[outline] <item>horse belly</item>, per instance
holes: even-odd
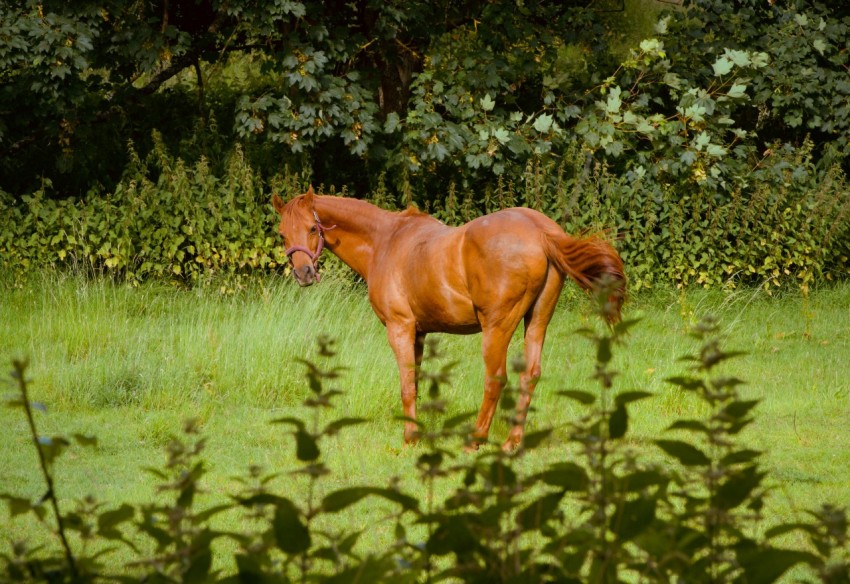
[[[475,308],[470,298],[453,290],[436,286],[428,290],[420,291],[409,299],[417,326],[417,330],[421,332],[442,332],[456,334],[473,334],[481,331],[481,326],[478,320]]]

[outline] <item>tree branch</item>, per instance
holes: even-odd
[[[185,53],[174,58],[170,62],[170,66],[154,75],[146,85],[138,90],[142,95],[150,95],[154,93],[166,82],[188,67],[193,66],[207,50],[207,47],[195,46]]]

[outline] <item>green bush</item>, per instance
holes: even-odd
[[[158,140],[157,146],[147,160],[141,161],[130,145],[132,163],[116,190],[97,196],[93,193],[79,201],[73,199],[55,200],[47,195],[50,185],[24,198],[22,205],[15,204],[8,196],[1,200],[0,268],[19,277],[34,268],[49,266],[73,269],[84,274],[106,275],[130,282],[156,278],[192,284],[214,276],[225,276],[233,283],[252,270],[276,269],[283,259],[276,235],[272,227],[274,214],[261,180],[253,171],[238,148],[232,153],[223,177],[213,176],[203,158],[192,167],[170,156]]]
[[[311,483],[304,500],[294,500],[276,492],[274,474],[252,467],[228,503],[210,508],[203,505],[204,441],[191,421],[168,445],[166,465],[151,470],[161,483],[155,502],[136,506],[125,503],[106,509],[94,499],[82,500],[75,510],[60,512],[53,463],[71,443],[68,438],[39,436],[24,363],[15,362],[14,378],[20,393],[9,404],[24,411],[49,490],[38,500],[2,492],[13,517],[33,513],[57,536],[54,546],[35,548],[12,538],[11,549],[2,554],[6,579],[17,582],[82,582],[104,580],[170,582],[413,582],[446,580],[472,582],[774,582],[798,565],[810,581],[847,582],[850,577],[850,547],[846,509],[828,505],[812,512],[809,521],[781,523],[765,531],[761,514],[768,492],[759,452],[746,447],[739,437],[752,421],[757,402],[742,399],[736,390],[743,381],[718,371],[717,366],[737,356],[721,348],[715,323],[705,320],[692,330],[703,345],[685,360],[693,365],[686,374],[668,381],[702,401],[704,417],[674,421],[663,438],[654,441],[657,456],[648,455],[629,440],[629,405],[653,396],[641,391],[615,391],[611,355],[636,322],[630,320],[602,333],[589,329],[582,331],[596,347],[598,391],[561,391],[563,397],[583,405],[583,414],[569,425],[564,461],[533,470],[525,463],[554,430],[546,428],[529,433],[518,451],[509,454],[488,446],[474,455],[461,454],[473,413],[445,419],[441,391],[453,366],[430,345],[423,373],[419,450],[415,465],[428,496],[422,501],[400,490],[397,484],[344,486],[319,497],[317,486],[334,471],[323,462],[323,443],[363,419],[325,417],[340,392],[334,388],[342,373],[333,364],[333,343],[320,339],[320,363],[306,362],[306,405],[314,413],[307,419],[289,417],[274,420],[292,435],[298,476]],[[383,549],[364,549],[357,543],[362,531],[322,528],[322,519],[377,498],[390,504],[396,542]],[[246,531],[226,534],[211,527],[211,518],[224,512],[244,515]],[[239,547],[232,558],[219,558],[229,574],[213,572],[214,541],[231,537]],[[108,565],[108,557],[118,545],[130,548],[136,559],[120,568]],[[795,531],[806,537],[801,547],[779,547],[778,538]],[[514,415],[516,389],[507,388],[501,406],[506,416]],[[454,487],[444,502],[432,496],[438,481]],[[78,434],[74,439],[84,447],[96,441]]]
[[[785,285],[799,286],[805,293],[814,282],[847,277],[850,252],[850,201],[847,197],[847,180],[837,165],[819,179],[813,170],[809,143],[807,148],[796,150],[778,148],[763,161],[764,169],[741,179],[739,185],[728,198],[721,198],[713,191],[693,182],[683,190],[631,177],[613,177],[604,165],[595,165],[585,180],[587,185],[547,209],[552,214],[563,214],[565,227],[575,232],[584,229],[608,230],[614,236],[627,268],[633,290],[660,285],[719,287],[735,287],[741,285],[761,285],[770,290]]]
[[[515,204],[535,208],[556,219],[568,232],[601,231],[613,238],[624,260],[632,290],[662,286],[734,287],[743,284],[775,289],[787,284],[805,290],[818,281],[847,277],[850,272],[850,199],[846,196],[848,181],[837,164],[823,174],[814,168],[811,141],[798,149],[776,147],[750,172],[737,178],[729,196],[720,196],[712,186],[688,179],[666,184],[632,172],[621,176],[576,145],[566,151],[558,164],[538,160],[527,165],[520,183],[501,176],[480,193],[448,183],[445,199],[436,203],[418,201],[410,186],[397,198],[381,179],[369,197],[376,205],[392,209],[418,202],[447,224],[458,224]],[[0,192],[0,270],[20,279],[32,268],[57,267],[134,282],[155,278],[190,285],[213,281],[229,291],[251,273],[279,269],[286,264],[275,228],[278,219],[268,203],[269,187],[288,196],[304,191],[306,182],[299,174],[288,172],[265,182],[235,149],[221,177],[213,174],[203,159],[192,166],[170,155],[159,141],[156,149],[144,162],[130,149],[133,163],[115,191],[79,200],[49,198],[49,185],[17,202]],[[325,266],[341,273],[349,272],[327,253]]]

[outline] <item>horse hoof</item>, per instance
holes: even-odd
[[[464,448],[464,452],[469,453],[474,453],[478,451],[480,447],[481,443],[475,440],[470,440],[472,441],[467,442]]]
[[[520,443],[520,439],[516,439],[509,437],[503,444],[501,448],[503,452],[508,453],[514,452],[519,449]]]

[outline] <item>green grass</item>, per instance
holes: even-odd
[[[348,430],[325,448],[325,460],[333,471],[324,488],[333,489],[345,485],[386,485],[395,476],[412,495],[424,494],[414,468],[418,450],[402,448],[397,369],[380,324],[372,314],[363,287],[328,278],[307,290],[276,277],[254,282],[234,296],[221,296],[213,287],[186,291],[159,284],[131,287],[48,274],[36,277],[22,289],[1,288],[0,295],[0,363],[27,356],[31,361],[32,397],[49,408],[37,418],[41,434],[93,433],[100,439],[97,450],[74,448],[57,463],[58,494],[68,509],[73,500],[92,493],[108,505],[153,500],[155,480],[141,469],[164,462],[163,447],[188,417],[198,418],[209,441],[205,454],[211,473],[205,479],[210,503],[236,491],[249,463],[286,472],[297,467],[292,440],[284,427],[267,423],[277,417],[305,413],[300,404],[307,392],[301,359],[317,359],[316,337],[322,333],[335,338],[339,365],[346,368],[336,415],[367,417],[371,422]],[[629,439],[649,456],[660,457],[650,444],[674,419],[700,414],[698,403],[663,380],[686,370],[679,358],[698,347],[686,333],[702,314],[719,317],[728,349],[748,351],[725,368],[749,382],[743,389],[744,396],[763,400],[745,441],[766,452],[763,461],[774,489],[767,520],[788,520],[827,501],[846,505],[850,499],[850,380],[845,373],[850,351],[850,284],[817,290],[807,300],[793,293],[773,298],[756,289],[734,292],[662,291],[636,296],[626,307],[627,316],[642,317],[626,346],[616,349],[614,367],[621,372],[616,389],[648,389],[657,396],[633,406]],[[542,379],[536,393],[528,428],[562,427],[581,413],[579,407],[555,395],[558,389],[598,390],[592,375],[594,347],[574,331],[594,322],[588,301],[571,287],[566,290],[547,336]],[[3,409],[4,444],[0,451],[0,492],[36,499],[45,491],[20,410]],[[480,357],[480,337],[441,336],[440,348],[459,363],[444,394],[450,404],[446,416],[477,409],[482,395],[483,368]],[[349,528],[370,527],[362,545],[392,538],[392,525],[374,524],[381,513],[361,505],[340,516]],[[563,435],[556,432],[554,439],[521,462],[536,467],[564,458]],[[43,527],[17,520],[13,536],[44,541]],[[283,493],[298,493],[304,482],[285,473],[277,482]],[[506,423],[497,419],[490,436],[499,443],[507,435]],[[224,527],[242,528],[239,518],[227,518]],[[517,335],[510,353],[517,356],[522,348]],[[5,509],[0,509],[0,525],[10,525]],[[13,535],[0,527],[4,541]]]

